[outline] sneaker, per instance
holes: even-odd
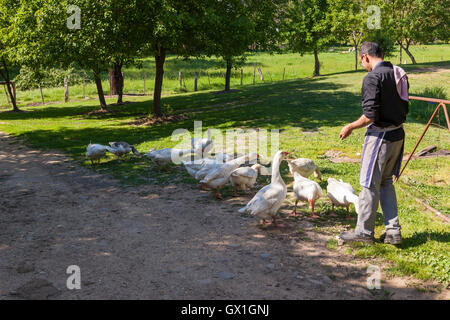
[[[373,237],[361,234],[357,234],[353,231],[348,231],[350,232],[344,232],[340,234],[339,238],[345,242],[363,242],[372,243],[376,240]]]
[[[384,243],[389,244],[397,245],[402,243],[402,238],[401,233],[389,234],[388,234],[385,233],[380,236],[379,241]]]

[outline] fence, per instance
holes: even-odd
[[[214,89],[221,90],[225,85],[225,73],[219,70],[215,71],[206,66],[207,70],[202,69],[200,65],[198,70],[195,66],[180,67],[180,69],[171,67],[169,72],[165,70],[162,90],[164,94],[171,94],[181,92],[191,92]],[[276,66],[260,64],[265,62],[247,64],[244,68],[232,69],[231,80],[231,87],[256,84],[257,82],[262,83],[275,82],[295,79],[312,74],[311,65],[288,63]],[[35,106],[39,101],[52,102],[62,101],[64,96],[65,102],[85,99],[89,97],[96,98],[97,92],[95,82],[91,79],[87,79],[76,84],[66,81],[64,87],[54,88],[40,88],[36,90],[19,91],[16,100],[23,103],[28,101]],[[145,96],[153,93],[154,72],[144,71],[124,70],[124,96]],[[321,67],[321,74],[333,74],[354,69],[354,64],[330,64]],[[110,96],[111,88],[109,77],[104,75],[102,79],[105,96]],[[1,97],[0,107],[10,103]]]

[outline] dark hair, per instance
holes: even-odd
[[[363,54],[367,54],[373,57],[383,58],[384,55],[380,47],[377,43],[373,42],[363,42],[359,50],[359,56],[362,56]]]

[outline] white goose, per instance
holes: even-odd
[[[318,218],[314,211],[314,204],[316,200],[323,196],[322,190],[319,184],[309,179],[304,177],[300,174],[298,172],[294,172],[294,185],[293,189],[296,196],[296,200],[294,210],[291,212],[291,216],[296,216],[297,214],[296,210],[298,201],[302,201],[309,202],[312,211],[311,216],[313,218]]]
[[[212,150],[213,146],[213,141],[211,138],[211,129],[207,128],[207,133],[208,137],[206,138],[192,138],[191,143],[195,153],[201,155],[201,157],[205,157],[203,156],[208,153]]]
[[[114,154],[119,158],[125,154],[132,152],[136,155],[140,157],[140,154],[136,149],[134,146],[122,141],[123,142],[109,142],[110,147],[108,147],[108,151],[109,151]]]
[[[182,149],[168,148],[157,150],[153,147],[150,151],[143,155],[149,158],[157,165],[158,169],[158,171],[160,171],[162,166],[164,166],[167,172],[168,170],[169,172],[168,167],[169,163],[173,161],[171,160],[176,157],[180,158],[188,154],[190,154],[194,151],[191,149]]]
[[[218,162],[222,162],[223,163],[234,159],[234,157],[235,156],[224,153],[217,153],[214,155],[214,159]]]
[[[195,178],[198,171],[202,169],[204,165],[208,164],[217,163],[217,161],[213,159],[205,158],[204,158],[192,161],[185,161],[183,160],[181,161],[187,171],[191,176]]]
[[[248,212],[252,215],[262,218],[263,224],[267,224],[266,219],[272,218],[273,224],[277,226],[276,215],[286,196],[287,188],[280,174],[279,168],[281,161],[290,153],[282,151],[278,151],[272,162],[272,171],[271,184],[264,187],[247,203],[247,205],[239,210],[240,213]]]
[[[334,206],[341,206],[347,208],[347,219],[351,218],[350,217],[349,212],[349,207],[352,202],[355,206],[355,210],[358,215],[359,210],[358,205],[358,197],[355,192],[351,184],[343,182],[341,178],[339,182],[338,180],[333,178],[328,178],[327,193],[328,198],[332,201],[332,211],[331,215],[336,216],[334,209]]]
[[[238,196],[236,191],[238,187],[242,190],[247,190],[253,188],[256,182],[258,175],[258,173],[262,175],[271,175],[270,171],[265,167],[260,164],[255,164],[250,167],[242,167],[238,168],[231,172],[230,181],[235,190],[235,195]]]
[[[86,151],[86,157],[90,159],[93,166],[94,162],[94,160],[98,160],[98,164],[100,163],[100,159],[106,155],[107,148],[108,147],[100,144],[91,144],[91,143],[87,146]]]
[[[257,158],[258,156],[255,152],[224,163],[220,163],[214,164],[207,174],[201,181],[199,182],[207,187],[217,190],[215,194],[217,199],[223,199],[220,193],[220,188],[228,182],[231,172],[247,161],[251,161]]]
[[[304,177],[307,178],[312,174],[321,181],[322,181],[322,177],[321,173],[318,168],[318,167],[314,162],[313,160],[306,158],[300,158],[292,160],[288,160],[288,164],[289,168],[291,174],[294,175],[294,172],[297,172]]]

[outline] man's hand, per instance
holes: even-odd
[[[340,139],[344,140],[347,137],[352,133],[353,129],[351,125],[349,124],[345,126],[341,129],[341,131],[339,135]]]
[[[342,128],[340,133],[339,135],[340,139],[344,139],[350,135],[354,129],[358,129],[373,123],[373,120],[372,120],[368,118],[363,114],[359,119],[353,122],[348,124]]]

